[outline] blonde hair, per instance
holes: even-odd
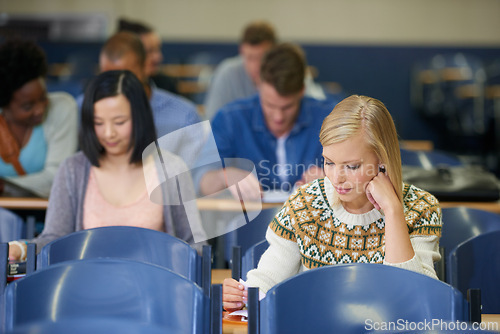
[[[323,147],[336,143],[342,142],[362,132],[368,143],[371,146],[381,163],[385,165],[386,171],[393,185],[399,199],[402,203],[402,172],[400,151],[398,138],[395,126],[392,118],[389,112],[383,103],[376,99],[365,96],[353,95],[339,102],[330,114],[324,119],[320,133],[320,142]]]

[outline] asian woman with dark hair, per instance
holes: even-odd
[[[142,85],[131,71],[108,71],[101,74],[94,79],[87,88],[82,108],[82,116],[80,134],[80,146],[82,151],[67,159],[61,166],[55,178],[47,212],[45,226],[42,234],[33,240],[37,245],[39,250],[48,242],[72,232],[84,229],[114,225],[127,225],[148,228],[169,233],[191,244],[199,250],[206,239],[195,203],[188,203],[173,205],[168,203],[168,199],[179,195],[193,192],[193,186],[190,177],[184,177],[177,187],[163,186],[161,192],[165,202],[152,201],[144,170],[144,159],[149,159],[143,153],[149,145],[155,141],[156,135],[151,109]],[[163,152],[163,158],[168,160],[168,166],[180,174],[186,170],[185,164],[179,157],[167,152]],[[9,255],[11,259],[18,259],[27,252],[22,249],[23,243],[14,243],[19,247],[11,247]],[[159,174],[154,181],[159,183]]]

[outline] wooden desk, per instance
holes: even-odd
[[[486,327],[486,329],[491,331],[498,332],[500,333],[500,314],[482,314],[482,323],[489,327],[490,328]]]
[[[20,198],[0,197],[0,207],[8,209],[13,209],[36,210],[45,210],[48,205],[48,199],[36,198]]]
[[[238,200],[228,199],[202,198],[197,200],[198,209],[202,211],[218,211],[237,212],[242,209],[242,205]],[[283,203],[266,203],[252,202],[248,202],[244,204],[247,211],[252,211],[261,209],[265,209],[283,205]]]
[[[440,202],[441,208],[456,207],[461,207],[459,206],[483,210],[492,212],[498,214],[500,214],[500,202],[496,201],[498,202]]]
[[[224,279],[227,278],[231,278],[231,269],[212,269],[212,276],[211,283],[214,284],[223,284]]]
[[[0,197],[0,206],[9,209],[42,210],[46,209],[48,205],[48,199],[30,198],[16,198]],[[204,211],[237,211],[241,210],[241,204],[239,201],[228,199],[212,199],[202,198],[197,201],[199,210]],[[462,206],[488,211],[500,214],[500,202],[440,202],[442,208]],[[264,209],[283,205],[281,203],[254,203],[256,204],[247,203],[246,210],[256,210],[260,208]]]
[[[48,205],[48,199],[34,198],[22,198],[0,197],[0,207],[3,207],[7,209],[19,209],[34,210],[47,209]],[[236,212],[241,210],[242,206],[240,202],[232,199],[215,199],[204,198],[197,200],[198,208],[199,210],[227,211],[232,211]],[[269,208],[282,205],[282,203],[246,203],[245,210],[257,210],[262,207],[262,209]]]
[[[434,149],[434,145],[432,141],[426,140],[403,140],[401,141],[400,142],[400,147],[407,150],[432,151]]]

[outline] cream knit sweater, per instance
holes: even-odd
[[[363,214],[352,214],[346,211],[340,203],[332,207],[334,190],[328,178],[316,180],[297,189],[289,198],[269,226],[266,237],[270,245],[262,257],[257,268],[247,274],[249,286],[259,287],[264,293],[276,284],[302,271],[326,265],[360,262],[371,263],[382,263],[414,271],[436,278],[433,263],[440,259],[438,241],[441,234],[441,211],[437,199],[427,192],[405,183],[403,192],[405,216],[411,241],[415,254],[413,258],[403,263],[388,263],[385,259],[385,220],[383,214],[375,209]]]

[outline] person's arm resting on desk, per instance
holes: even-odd
[[[232,194],[238,200],[240,196],[237,191],[232,185],[237,185],[241,193],[244,198],[253,199],[261,198],[261,189],[259,181],[257,179],[253,174],[246,171],[231,167],[228,168],[209,171],[203,175],[200,184],[200,189],[203,195],[209,195],[223,190],[229,187]]]

